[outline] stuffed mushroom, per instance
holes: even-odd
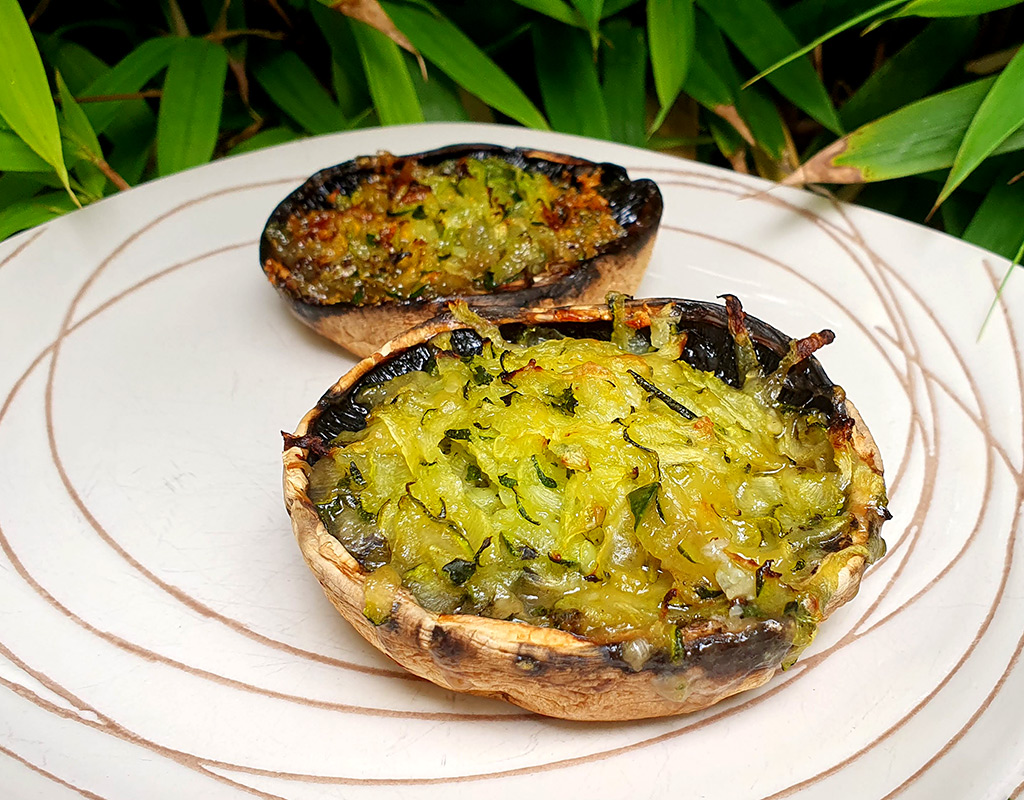
[[[597,720],[633,719],[692,711],[764,682],[799,656],[826,617],[856,594],[864,568],[884,553],[879,527],[888,516],[881,458],[863,421],[811,354],[833,338],[827,330],[796,341],[745,314],[735,297],[720,305],[678,300],[626,300],[620,296],[607,306],[472,311],[464,305],[396,339],[343,376],[285,440],[285,499],[302,552],[328,597],[366,639],[411,671],[447,688],[495,697],[556,717]]]
[[[650,256],[662,209],[661,193],[651,180],[631,181],[622,167],[591,162],[566,155],[488,145],[462,145],[401,157],[385,153],[357,159],[316,173],[278,206],[268,221],[261,240],[260,259],[265,274],[301,321],[362,357],[402,331],[439,313],[451,299],[471,298],[476,306],[493,303],[516,306],[601,301],[609,290],[634,291]]]

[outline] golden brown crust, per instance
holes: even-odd
[[[656,231],[650,230],[638,246],[619,252],[595,257],[558,282],[490,295],[464,297],[476,307],[485,305],[518,306],[558,306],[600,302],[611,290],[633,293],[639,284],[654,247]],[[357,356],[365,357],[376,351],[381,344],[397,337],[402,333],[440,314],[454,298],[424,304],[364,306],[342,305],[327,308],[307,306],[289,295],[285,296],[295,316],[325,337],[343,346]]]
[[[792,644],[793,628],[791,620],[739,621],[731,628],[710,624],[684,632],[683,653],[674,660],[654,659],[635,672],[612,646],[599,645],[559,630],[469,615],[438,615],[423,609],[406,589],[399,589],[389,621],[375,627],[363,614],[366,571],[323,526],[308,496],[308,451],[295,445],[283,452],[285,501],[301,551],[330,601],[367,641],[410,671],[448,689],[506,700],[544,715],[577,720],[625,720],[680,714],[705,708],[731,695],[765,684],[779,669]],[[381,361],[443,331],[464,326],[449,317],[438,319],[402,335],[354,367],[328,394],[341,395]],[[525,320],[529,323],[607,319],[607,305],[564,309],[508,310],[495,321]],[[825,617],[856,594],[867,561],[856,552],[840,572],[837,589],[824,611]],[[848,402],[845,409],[854,422],[852,441],[860,456],[881,471],[881,458],[874,441],[856,410]],[[864,544],[877,521],[864,514],[853,543]],[[665,303],[661,300],[629,304],[636,319]],[[298,425],[296,436],[306,435],[321,411],[311,410]]]
[[[372,306],[361,306],[348,303],[324,306],[308,303],[291,293],[283,282],[274,278],[285,268],[270,255],[265,233],[260,265],[296,317],[322,335],[361,357],[369,356],[380,346],[403,332],[436,316],[453,300],[465,299],[477,306],[530,307],[602,302],[609,290],[631,293],[637,289],[652,253],[662,210],[662,199],[656,185],[650,181],[635,181],[628,199],[631,221],[626,224],[626,236],[602,248],[598,255],[579,264],[570,271],[554,280],[547,280],[541,274],[532,286],[507,286],[489,294],[454,296],[432,301],[405,301]],[[510,149],[488,145],[459,145],[402,158],[454,158],[471,153],[481,153],[509,159],[540,159],[571,168],[596,166],[591,162],[570,156],[543,151]],[[271,219],[306,200],[297,198],[306,193],[317,198],[323,193],[322,186],[331,179],[331,173],[351,171],[359,167],[361,159],[319,172],[282,203]]]
[[[824,610],[825,618],[857,594],[862,577],[867,565],[866,559],[860,555],[852,555],[844,568],[839,572],[837,586]],[[855,406],[847,399],[844,408],[854,424],[851,433],[853,448],[867,464],[871,465],[881,475],[883,471],[883,467],[881,455],[871,434]],[[851,503],[859,506],[859,513],[855,514],[859,523],[857,530],[852,533],[852,543],[856,545],[866,545],[872,533],[872,525],[876,531],[881,522],[880,518],[867,507],[871,498],[856,496],[851,498]]]

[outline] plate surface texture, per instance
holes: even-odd
[[[1024,779],[1024,554],[1021,550],[1024,278],[1012,279],[980,342],[976,337],[1007,262],[933,230],[721,170],[604,142],[498,126],[429,125],[370,130],[313,139],[223,161],[134,189],[0,243],[0,785],[4,798],[315,798],[448,800],[454,781],[493,800],[599,792],[609,797],[735,800],[869,798],[1004,800],[1020,793]],[[835,615],[797,665],[762,689],[688,717],[618,724],[575,724],[539,718],[506,704],[446,692],[404,673],[363,642],[326,601],[296,548],[281,497],[281,437],[354,360],[295,321],[259,270],[256,240],[276,203],[317,169],[384,148],[401,153],[471,141],[545,148],[618,163],[661,184],[666,210],[654,255],[638,295],[710,299],[727,292],[740,296],[748,312],[795,336],[830,327],[838,340],[819,355],[827,372],[854,399],[885,456],[894,519],[883,528],[889,554],[868,573],[859,596]]]

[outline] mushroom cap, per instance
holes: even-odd
[[[297,296],[273,277],[284,267],[274,256],[269,230],[279,229],[292,214],[333,207],[329,198],[334,192],[350,193],[377,168],[379,157],[362,157],[318,171],[280,203],[269,218],[262,235],[259,254],[261,266],[294,315],[306,325],[362,358],[404,331],[440,314],[452,300],[467,299],[477,308],[492,306],[531,307],[601,302],[610,290],[632,293],[637,288],[651,256],[663,208],[662,196],[653,180],[631,180],[622,166],[596,162],[558,153],[485,144],[461,144],[396,158],[395,169],[412,160],[426,166],[467,157],[477,158],[498,157],[520,168],[556,177],[563,173],[589,173],[600,167],[601,177],[599,188],[625,235],[601,247],[594,257],[581,261],[563,275],[540,273],[532,282],[516,281],[484,294],[456,295],[434,299],[417,298],[370,305],[343,303],[320,305]]]
[[[410,592],[400,587],[387,622],[376,626],[364,616],[364,588],[368,573],[326,529],[308,495],[311,451],[297,444],[284,450],[284,497],[301,552],[333,605],[369,643],[415,674],[451,690],[502,699],[538,713],[566,719],[612,721],[675,715],[702,709],[736,693],[763,685],[779,670],[792,647],[795,625],[791,618],[739,620],[728,624],[708,620],[682,629],[681,656],[655,655],[638,671],[628,664],[617,645],[599,644],[558,629],[464,614],[436,614],[421,607]],[[349,397],[362,384],[419,368],[421,347],[437,334],[467,327],[447,313],[397,337],[352,368],[299,423],[295,436],[318,436],[329,442],[336,430],[362,418]],[[700,302],[658,299],[627,301],[625,310],[634,323],[649,321],[651,312],[671,302],[683,313],[680,327],[687,330],[695,345],[684,358],[735,382],[736,368],[724,306]],[[788,404],[821,409],[829,416],[850,419],[852,447],[879,476],[883,467],[879,451],[860,415],[811,357],[790,373],[785,389]],[[610,326],[611,312],[605,304],[551,309],[476,308],[483,318],[500,325],[562,326],[584,336],[588,326]],[[858,527],[852,533],[852,544],[863,545],[877,538],[885,513],[865,487],[854,485],[848,500]],[[826,617],[855,596],[868,561],[856,547],[838,574],[837,585],[822,611]],[[749,315],[745,320],[762,362],[780,359],[790,339]]]

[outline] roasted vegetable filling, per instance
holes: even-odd
[[[363,388],[355,400],[370,409],[365,429],[340,435],[311,470],[310,495],[328,529],[368,571],[365,615],[378,625],[389,617],[398,587],[408,588],[423,607],[438,613],[475,614],[563,629],[601,643],[626,642],[622,653],[639,668],[652,654],[678,655],[686,627],[743,625],[752,618],[793,619],[794,654],[811,640],[843,566],[855,552],[873,561],[882,544],[875,534],[852,543],[866,509],[884,514],[885,490],[880,473],[858,456],[850,441],[850,420],[784,406],[777,401],[787,371],[823,342],[813,337],[794,344],[775,372],[762,375],[750,339],[742,329],[737,336],[737,361],[749,369],[739,389],[680,360],[685,342],[668,307],[653,317],[649,338],[618,321],[610,341],[566,338],[554,330],[530,329],[515,342],[506,342],[494,327],[477,324],[484,341],[479,355],[461,356],[452,351],[450,333],[431,340],[437,350],[428,368]]]
[[[266,265],[271,280],[307,302],[325,305],[340,303],[375,305],[391,301],[482,293],[503,287],[554,279],[596,255],[604,246],[625,235],[600,190],[601,170],[573,175],[567,171],[555,179],[520,168],[498,158],[460,158],[429,167],[408,159],[400,170],[387,154],[374,158],[378,170],[364,179],[350,194],[332,193],[333,208],[295,213],[282,225],[268,227],[271,256]]]

